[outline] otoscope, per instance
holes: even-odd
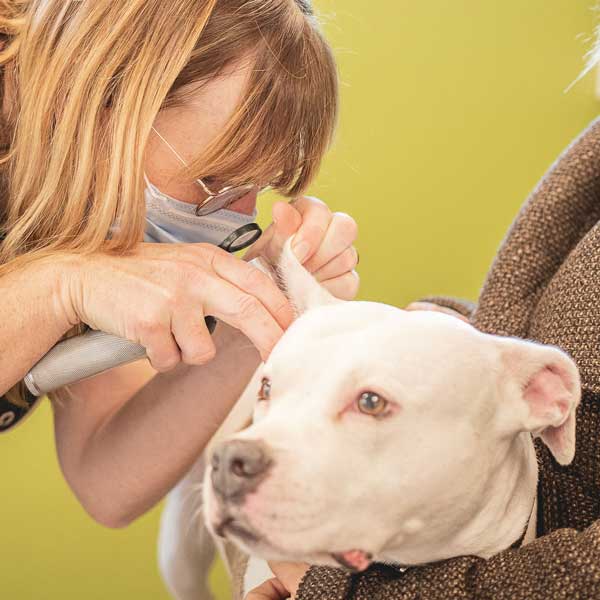
[[[83,334],[64,340],[53,347],[29,372],[24,379],[25,385],[34,396],[38,397],[67,385],[101,373],[105,371],[146,357],[146,351],[144,347],[134,342],[96,330],[89,330]],[[222,249],[234,253],[249,247],[263,234],[257,223],[251,223],[238,228],[218,246]],[[214,332],[217,323],[214,317],[206,316],[205,321],[210,334]]]

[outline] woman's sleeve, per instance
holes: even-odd
[[[32,395],[23,384],[20,384],[20,398],[18,402],[13,398],[6,396],[0,396],[0,434],[7,432],[13,429],[19,424],[25,420],[33,410],[40,399]]]
[[[600,520],[581,533],[571,529],[558,530],[519,549],[505,551],[488,560],[471,557],[462,557],[403,571],[377,564],[364,573],[351,575],[340,569],[312,567],[301,583],[295,600],[517,600],[600,599]]]

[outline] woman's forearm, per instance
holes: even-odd
[[[60,289],[65,264],[59,254],[51,262],[47,260],[31,263],[0,277],[0,321],[2,329],[2,343],[0,347],[0,395],[5,393],[26,375],[32,366],[75,324],[65,309]]]
[[[193,464],[239,398],[260,362],[260,356],[246,337],[220,323],[215,334],[216,356],[211,362],[199,367],[180,366],[169,373],[156,375],[85,439],[73,432],[71,419],[57,419],[57,442],[65,474],[82,503],[94,518],[108,526],[117,527],[125,525],[148,510],[166,494]]]

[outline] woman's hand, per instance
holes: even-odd
[[[245,600],[284,600],[290,598],[290,594],[279,580],[275,578],[267,581],[247,594]]]
[[[449,315],[460,319],[468,323],[470,322],[469,319],[460,313],[450,308],[441,306],[431,302],[413,302],[407,306],[405,310],[410,311],[428,311],[444,313]]]
[[[73,325],[82,322],[92,327],[133,341],[145,347],[153,367],[159,371],[170,370],[181,361],[190,365],[200,365],[214,358],[215,347],[204,321],[204,316],[214,316],[244,333],[265,358],[292,321],[293,313],[288,301],[272,280],[258,269],[210,244],[143,244],[127,255],[99,254],[73,257],[66,282],[62,287],[60,295],[63,306]]]
[[[292,563],[272,562],[268,564],[276,577],[266,582],[248,594],[245,600],[282,600],[288,598],[294,599],[303,578],[309,569],[309,565],[304,563]]]
[[[273,264],[278,260],[284,242],[294,234],[293,249],[301,262],[317,280],[335,296],[348,301],[356,297],[360,281],[355,269],[358,263],[358,254],[353,244],[357,237],[357,224],[349,215],[340,212],[332,213],[325,203],[315,198],[302,197],[290,203],[278,202],[273,206],[273,222],[244,258],[248,261],[260,255]]]

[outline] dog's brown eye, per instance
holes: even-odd
[[[259,400],[265,400],[265,401],[269,399],[271,390],[271,384],[268,378],[263,378],[262,381],[258,396]]]
[[[358,398],[358,408],[361,413],[371,416],[382,416],[388,406],[388,402],[373,392],[365,392]]]

